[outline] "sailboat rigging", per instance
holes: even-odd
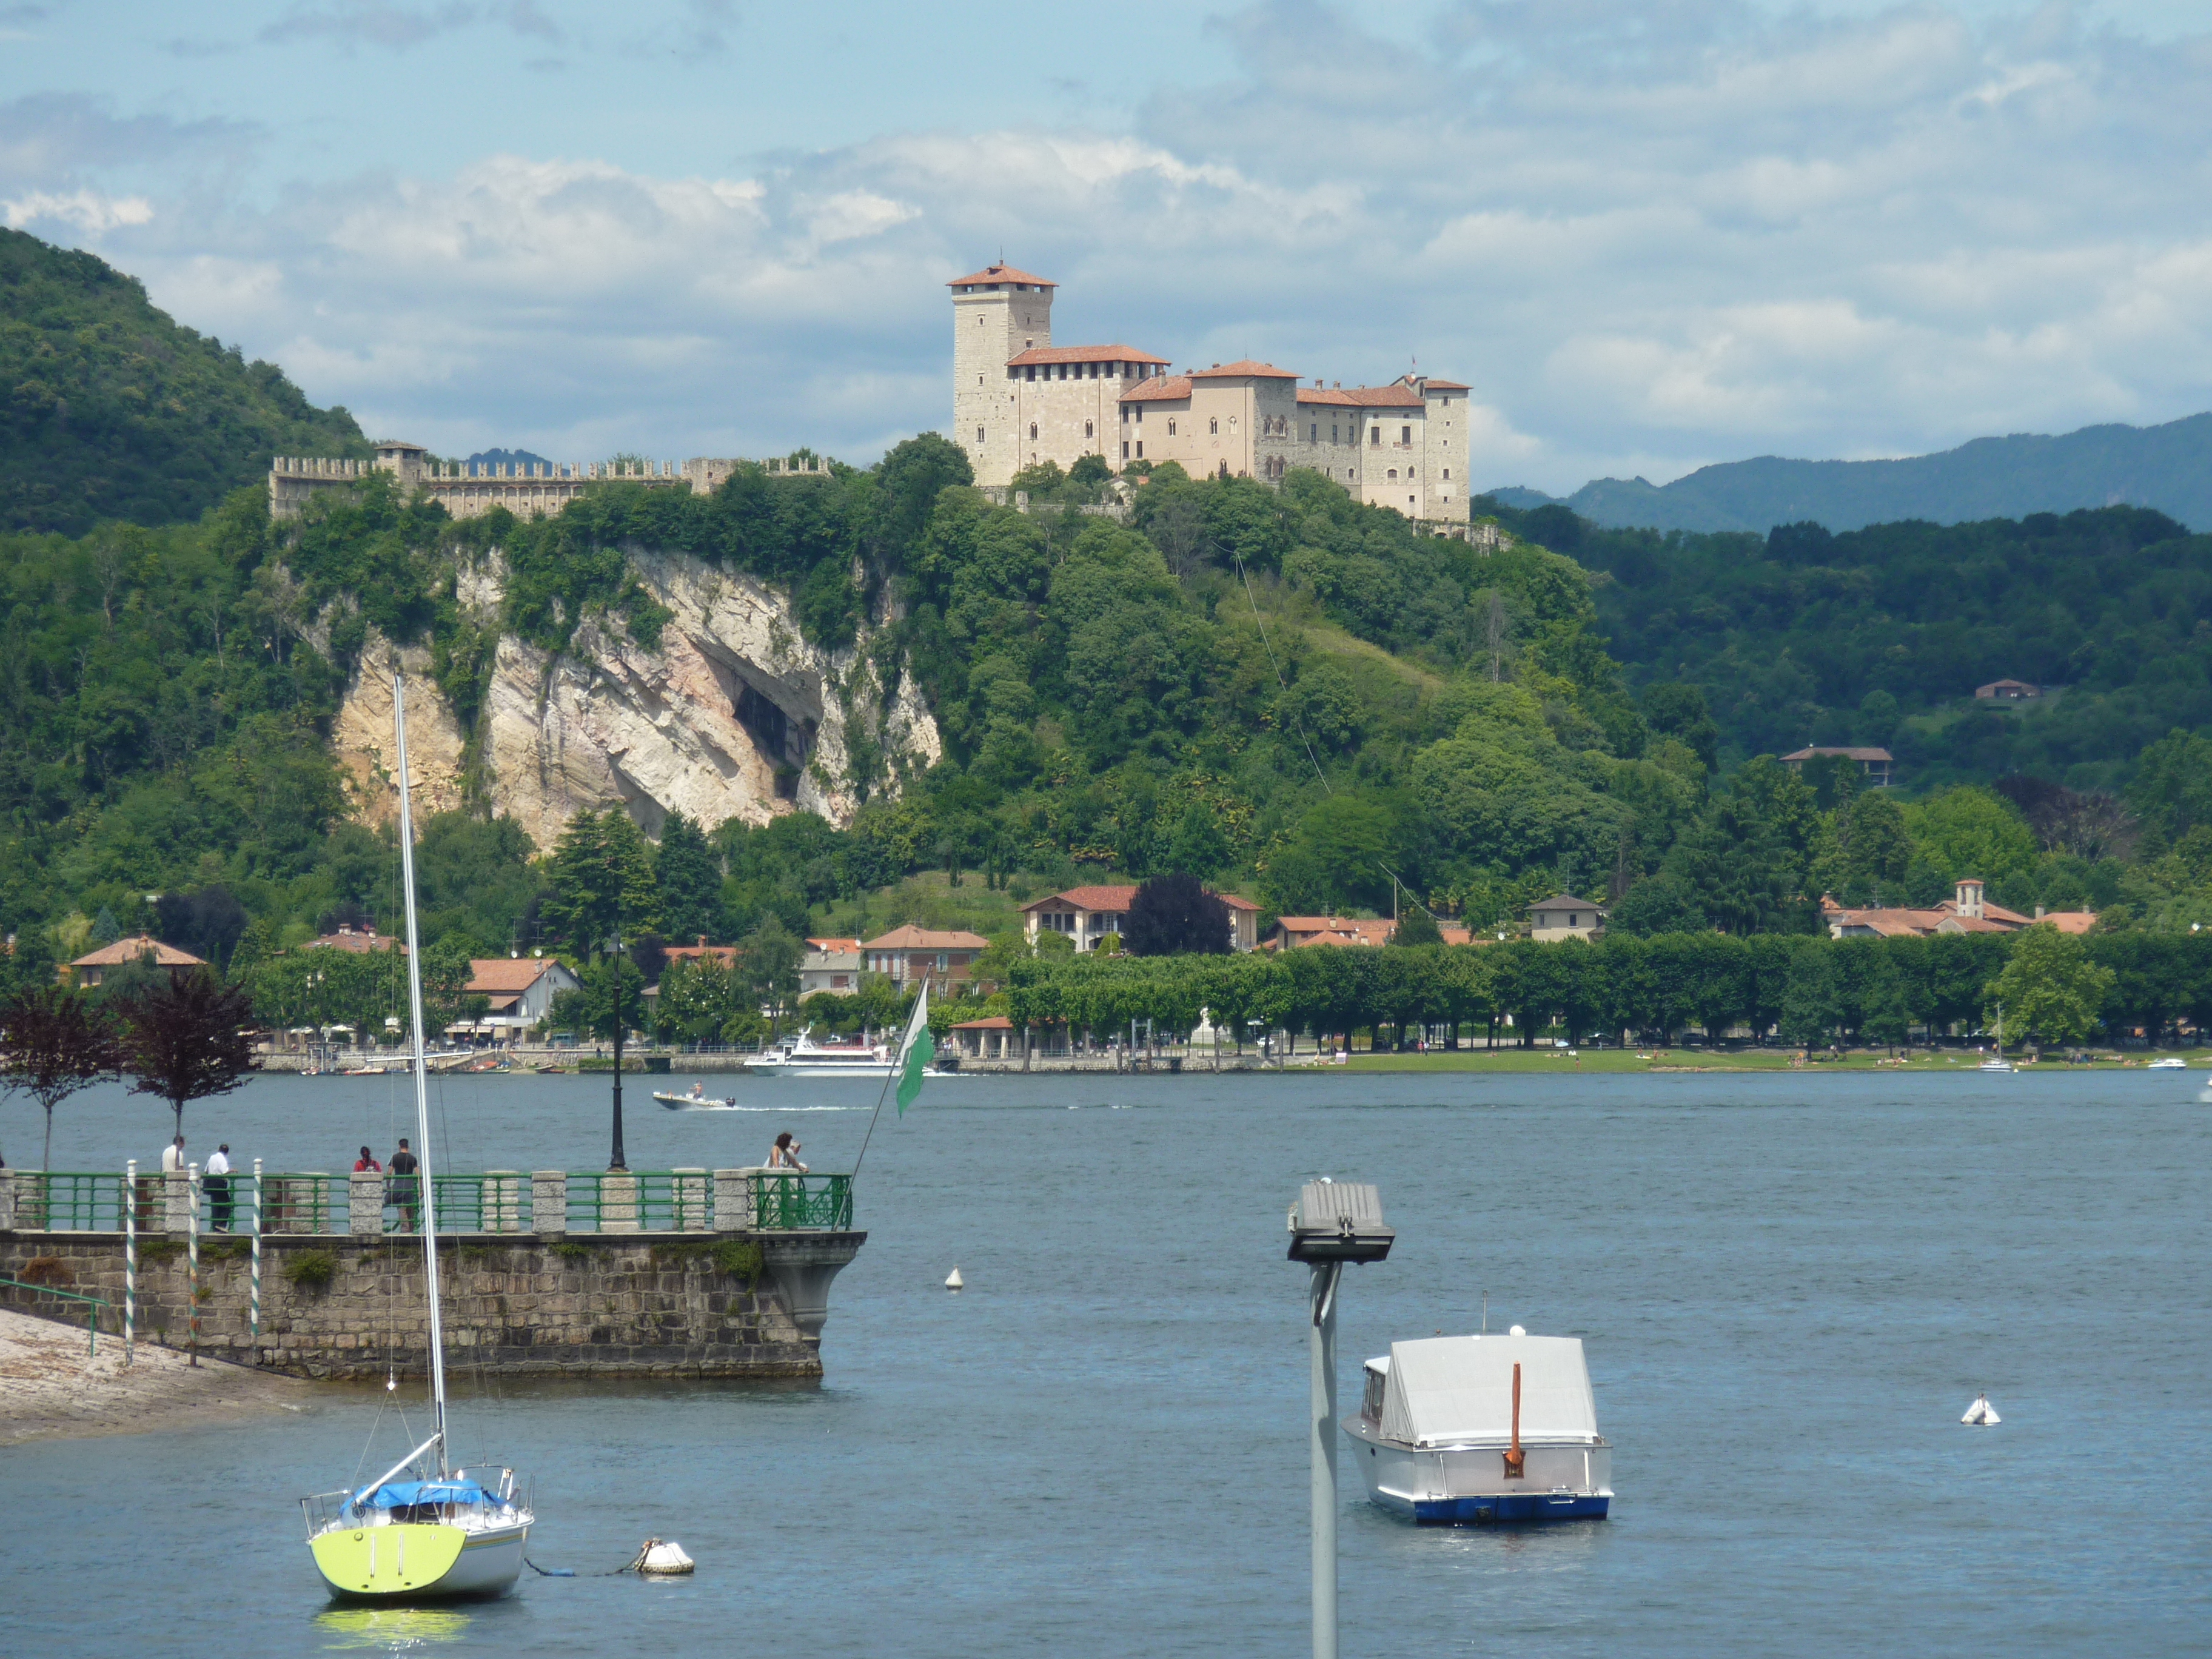
[[[351,1600],[391,1601],[502,1595],[520,1576],[528,1533],[535,1517],[510,1468],[455,1468],[451,1462],[437,1253],[436,1191],[433,1174],[403,679],[395,670],[392,684],[399,793],[399,824],[418,1164],[427,1303],[427,1330],[434,1432],[368,1486],[303,1498],[310,1553],[332,1595]]]

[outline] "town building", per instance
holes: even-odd
[[[1088,885],[1049,895],[1023,906],[1025,931],[1033,946],[1041,931],[1053,931],[1071,939],[1078,953],[1093,951],[1105,936],[1121,936],[1138,888],[1134,884]],[[1248,952],[1257,946],[1257,904],[1235,895],[1214,894],[1230,911],[1231,950]]]
[[[470,979],[465,988],[467,994],[486,996],[489,1006],[481,1025],[513,1035],[539,1024],[550,1013],[554,999],[562,993],[581,989],[580,981],[561,961],[548,957],[471,959]]]
[[[909,924],[865,942],[860,947],[866,971],[886,976],[902,989],[927,985],[932,994],[941,999],[969,979],[974,961],[989,943],[979,935],[962,930],[930,930]]]
[[[1279,917],[1261,948],[1271,951],[1320,946],[1380,946],[1392,942],[1399,924],[1389,918],[1348,918],[1332,915],[1295,915]],[[1471,932],[1465,925],[1439,921],[1438,931],[1445,945],[1464,945],[1470,942]]]
[[[196,967],[207,965],[199,957],[143,934],[121,939],[83,955],[62,966],[58,972],[59,982],[85,989],[100,985],[107,971],[127,963],[143,963],[160,968]]]
[[[1809,746],[1781,757],[1793,772],[1801,773],[1805,763],[1816,757],[1844,757],[1858,764],[1864,781],[1872,787],[1889,787],[1893,781],[1893,762],[1890,751],[1878,747]]]
[[[1832,938],[1893,938],[1981,933],[2010,933],[2039,924],[2049,925],[2067,934],[2082,934],[2093,930],[2099,918],[2090,911],[2048,912],[2039,906],[2032,917],[1987,902],[1983,881],[1966,878],[1956,884],[1954,897],[1929,908],[1875,906],[1849,909],[1825,895],[1821,902],[1823,921]]]
[[[1558,942],[1571,939],[1589,939],[1602,927],[1607,913],[1605,906],[1566,893],[1529,905],[1530,939],[1540,942]]]
[[[843,996],[854,994],[859,989],[865,946],[859,938],[809,938],[799,970],[801,999],[823,993]]]
[[[2044,689],[2038,685],[2015,679],[2003,678],[1978,687],[1973,694],[1977,700],[2014,702],[2039,699],[2044,696]]]
[[[1115,472],[1175,461],[1190,474],[1280,480],[1292,466],[1318,471],[1361,501],[1390,507],[1419,522],[1462,528],[1469,521],[1468,386],[1439,378],[1408,374],[1385,386],[1346,388],[1252,359],[1171,372],[1170,360],[1127,344],[1054,346],[1051,316],[1057,283],[1001,262],[953,280],[953,436],[968,453],[978,484],[1003,488],[1023,469],[1051,461],[1066,470],[1086,454],[1101,457]]]
[[[1006,1060],[1012,1056],[1013,1022],[1006,1016],[990,1016],[953,1024],[950,1033],[955,1052],[963,1059]]]

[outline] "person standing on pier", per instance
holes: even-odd
[[[161,1169],[165,1175],[182,1173],[186,1169],[185,1155],[185,1137],[179,1133],[170,1146],[165,1147],[161,1161]]]
[[[408,1139],[402,1137],[389,1163],[388,1197],[391,1203],[401,1208],[404,1216],[406,1231],[414,1231],[417,1226],[418,1183],[416,1178],[419,1162],[410,1149]]]
[[[234,1201],[232,1194],[228,1143],[222,1143],[209,1158],[204,1171],[204,1183],[209,1197],[212,1231],[221,1232],[230,1232],[234,1212]]]

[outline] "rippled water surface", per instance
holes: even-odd
[[[1358,1359],[1404,1337],[1490,1324],[1584,1337],[1619,1491],[1612,1520],[1535,1532],[1413,1529],[1346,1496],[1341,1530],[1345,1651],[1849,1655],[2185,1650],[2205,1641],[2212,1506],[2198,1469],[2212,1417],[2204,1156],[2211,1119],[2191,1078],[2092,1076],[951,1079],[878,1128],[860,1189],[868,1244],[834,1288],[823,1387],[507,1385],[459,1376],[459,1440],[535,1474],[542,1565],[614,1567],[649,1533],[679,1539],[701,1564],[690,1582],[531,1578],[506,1602],[456,1612],[331,1611],[306,1555],[295,1498],[340,1485],[399,1434],[369,1392],[331,1391],[307,1414],[195,1432],[33,1445],[1,1454],[0,1648],[13,1655],[453,1653],[1286,1654],[1306,1642],[1304,1271],[1284,1261],[1284,1211],[1316,1172],[1377,1182],[1400,1241],[1390,1261],[1348,1273],[1341,1306],[1344,1400],[1355,1401]],[[629,1089],[628,1158],[637,1169],[751,1163],[788,1126],[816,1169],[849,1167],[875,1085],[710,1078],[766,1112],[672,1115]],[[343,1169],[362,1139],[388,1151],[407,1102],[385,1080],[268,1079],[187,1115],[196,1156],[217,1137],[273,1169]],[[441,1085],[453,1167],[592,1167],[607,1145],[605,1079],[486,1078]],[[166,1111],[116,1091],[63,1108],[55,1163],[75,1169],[158,1158]],[[34,1114],[11,1106],[0,1123],[11,1163],[34,1161]],[[1995,1431],[1961,1428],[1958,1415],[1984,1387],[2006,1418]]]

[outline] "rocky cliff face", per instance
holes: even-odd
[[[926,766],[941,753],[936,724],[908,680],[887,701],[867,658],[868,634],[847,651],[825,652],[804,642],[787,602],[761,585],[684,556],[632,548],[629,554],[641,580],[673,614],[656,652],[640,647],[617,627],[588,619],[558,657],[512,638],[501,639],[477,726],[465,732],[430,680],[428,653],[372,637],[337,721],[334,740],[363,819],[380,823],[396,811],[390,678],[396,659],[407,685],[410,780],[417,817],[459,805],[474,792],[548,848],[573,813],[621,804],[653,836],[669,812],[680,810],[708,828],[732,817],[757,825],[790,810],[811,810],[842,827],[861,803],[854,769],[888,771],[899,757]],[[459,582],[462,605],[489,620],[501,599],[503,568],[496,556]]]

